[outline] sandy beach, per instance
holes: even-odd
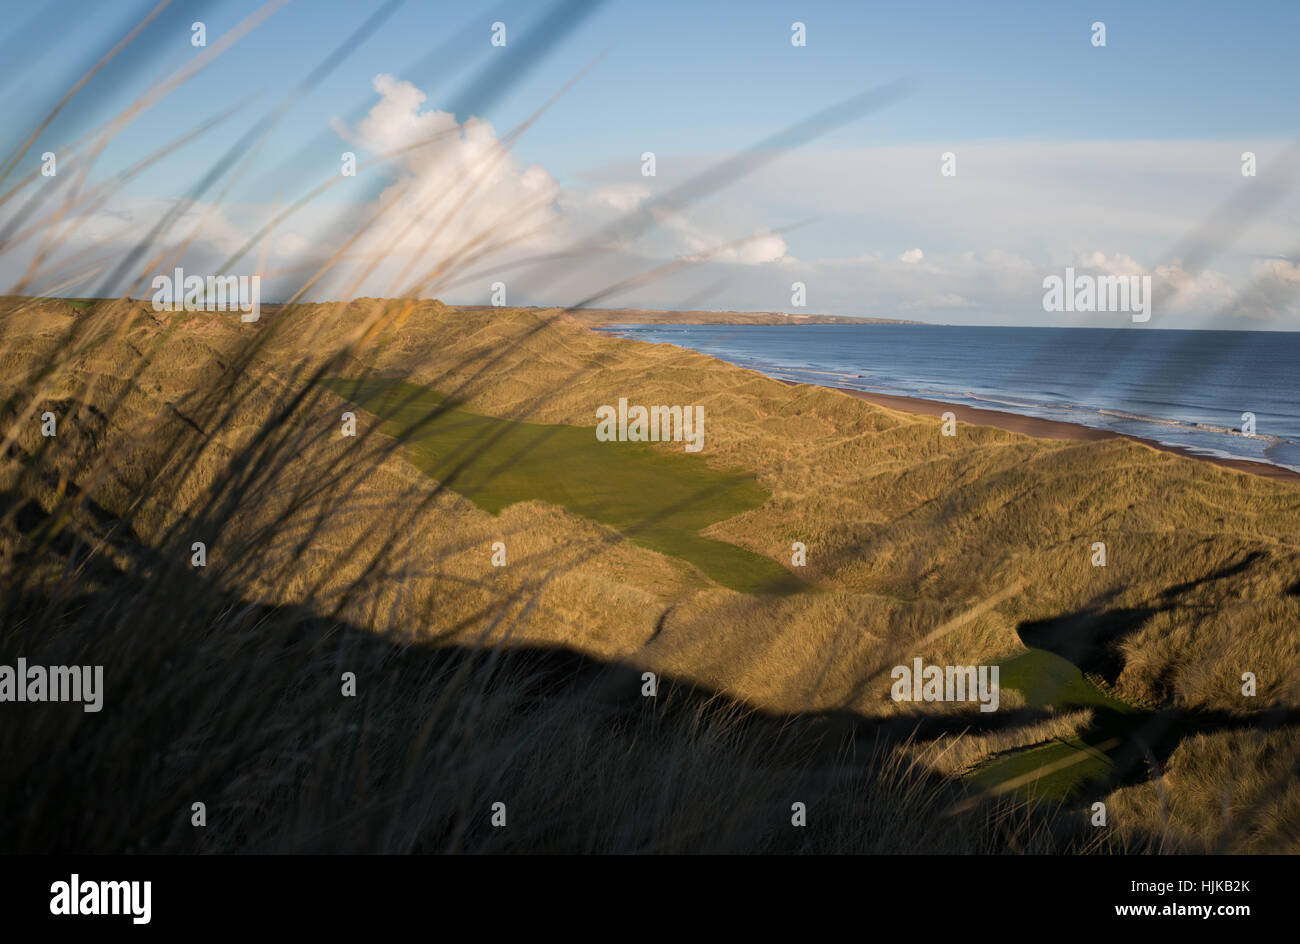
[[[891,409],[934,416],[951,410],[961,422],[992,427],[1044,439],[1090,441],[1117,438],[1126,438],[1159,450],[1174,453],[1239,471],[1277,480],[1300,481],[1300,473],[1262,462],[1208,456],[1152,440],[1074,424],[1019,415],[1002,411],[984,409],[932,400],[858,391],[839,387],[833,387],[851,396]]]

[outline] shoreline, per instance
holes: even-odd
[[[1232,459],[1199,454],[1183,447],[1165,444],[1151,439],[1060,421],[1043,419],[1002,411],[972,407],[940,401],[897,395],[870,393],[837,386],[808,384],[814,386],[822,386],[889,409],[938,417],[948,411],[953,412],[959,421],[1018,433],[1040,439],[1078,441],[1084,442],[1118,438],[1127,439],[1158,450],[1273,480],[1300,482],[1300,473],[1268,463],[1243,459]],[[793,381],[781,381],[796,386]]]
[[[1300,482],[1300,472],[1262,461],[1213,456],[1199,453],[1182,446],[1166,444],[1153,439],[1063,421],[1051,420],[1014,413],[916,397],[862,391],[845,387],[775,377],[756,367],[744,368],[789,386],[808,385],[837,391],[878,406],[903,412],[938,417],[949,410],[962,422],[1004,430],[1040,439],[1085,442],[1119,438],[1129,440],[1154,449],[1275,481]],[[595,328],[609,328],[612,336],[630,339],[615,332],[625,324],[611,323],[585,326],[594,333],[605,334]],[[662,343],[698,353],[695,349],[674,344],[670,341],[648,342],[640,343]]]

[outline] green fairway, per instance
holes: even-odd
[[[1016,789],[1022,796],[1056,800],[1067,800],[1080,795],[1089,784],[1102,780],[1108,775],[1113,765],[1105,750],[1078,736],[1059,739],[1001,755],[978,768],[966,778],[969,784],[979,789],[991,789],[1003,784],[1016,784]],[[1114,746],[1102,741],[1109,749]]]
[[[1000,682],[1002,687],[1020,691],[1029,707],[1051,707],[1061,710],[1092,708],[1131,714],[1139,710],[1103,691],[1100,687],[1086,679],[1078,667],[1063,657],[1045,649],[1031,648],[1026,651],[1008,659],[1000,664]]]
[[[400,381],[331,379],[323,382],[328,388],[381,419],[381,430],[405,442],[410,460],[423,471],[492,514],[520,501],[537,500],[555,504],[615,529],[637,544],[691,562],[716,583],[746,593],[788,593],[808,588],[775,561],[736,546],[700,536],[700,529],[762,505],[770,496],[752,477],[716,472],[699,456],[663,450],[643,443],[597,441],[593,427],[525,423],[478,414],[452,402],[434,390]]]
[[[1018,783],[1023,794],[1064,800],[1080,795],[1089,785],[1104,781],[1114,768],[1113,752],[1128,741],[1131,730],[1149,714],[1116,698],[1088,680],[1077,666],[1060,656],[1043,649],[1032,648],[1000,664],[1000,687],[1020,691],[1029,707],[1041,708],[1050,707],[1064,711],[1085,708],[1094,709],[1094,722],[1077,736],[1057,739],[996,756],[969,773],[966,782],[979,789],[990,789],[1006,783]]]

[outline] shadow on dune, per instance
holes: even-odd
[[[946,733],[1033,723],[1042,712],[870,719],[852,713],[782,714],[764,711],[722,693],[666,677],[648,698],[643,670],[559,648],[436,646],[384,637],[295,607],[272,607],[220,591],[216,581],[173,566],[121,531],[107,538],[130,562],[119,568],[104,553],[84,554],[90,540],[27,504],[10,516],[34,557],[45,553],[63,572],[51,585],[4,587],[0,663],[104,665],[104,709],[90,714],[74,704],[9,704],[0,733],[0,793],[10,814],[0,828],[0,847],[7,852],[656,852],[973,852],[1078,850],[1078,820],[1007,803],[954,815],[961,786],[901,760],[897,745]],[[807,829],[791,825],[794,802],[810,810]],[[496,802],[508,809],[508,828],[491,824]],[[194,803],[205,804],[206,825],[192,824]],[[0,513],[14,509],[13,495],[3,495]],[[343,694],[350,673],[357,694]]]
[[[778,714],[679,679],[660,677],[654,697],[646,697],[645,669],[554,647],[433,645],[386,637],[295,607],[274,607],[240,598],[164,559],[97,505],[86,503],[99,536],[62,528],[39,508],[0,493],[0,510],[24,538],[30,565],[43,554],[57,562],[61,577],[40,587],[4,587],[0,664],[104,664],[107,691],[104,712],[89,715],[74,705],[9,705],[0,735],[0,793],[12,814],[0,829],[0,847],[9,852],[664,851],[755,852],[1077,851],[1088,843],[1079,811],[1093,798],[1157,774],[1183,739],[1194,734],[1296,725],[1300,712],[1247,715],[1174,709],[1127,713],[1099,708],[1078,741],[1105,754],[1109,764],[1059,805],[985,804],[962,810],[963,786],[900,760],[900,746],[961,734],[1013,731],[1049,718],[1048,708],[868,718],[851,711]],[[1081,612],[1022,626],[1022,638],[1096,670],[1096,653],[1142,625],[1137,610]],[[806,803],[820,829],[790,829],[791,803]],[[104,540],[128,563],[120,567],[86,549]],[[490,810],[505,802],[515,829],[492,827]],[[190,825],[193,803],[206,804],[208,826]],[[354,680],[356,696],[343,695],[345,672]],[[1042,745],[998,756],[1028,758]]]
[[[1149,619],[1164,608],[1122,608],[1107,610],[1097,608],[1085,610],[1046,620],[1025,622],[1018,626],[1019,639],[1028,647],[1047,650],[1064,658],[1085,672],[1099,676],[1114,685],[1125,665],[1118,645],[1142,627]]]
[[[1185,739],[1201,734],[1235,731],[1267,731],[1300,724],[1300,710],[1277,707],[1251,712],[1193,709],[1166,704],[1150,709],[1135,707],[1125,711],[1099,704],[1092,707],[1092,723],[1078,734],[1076,749],[1093,752],[1099,762],[1079,767],[1081,775],[1071,788],[1071,797],[1082,802],[1099,798],[1119,788],[1161,777],[1171,755]],[[1026,646],[1063,657],[1087,675],[1099,677],[1112,686],[1124,668],[1122,643],[1142,628],[1153,615],[1175,609],[1176,599],[1210,582],[1243,573],[1266,555],[1259,551],[1197,579],[1174,585],[1161,592],[1163,604],[1146,608],[1110,608],[1100,605],[1055,618],[1021,623],[1018,628],[1019,637]],[[1044,766],[1051,762],[1053,742],[1007,752],[991,763],[1019,757],[1019,762],[1006,765],[1023,771],[1035,751]]]

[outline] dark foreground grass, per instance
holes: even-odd
[[[740,547],[700,536],[701,529],[763,505],[770,496],[752,477],[714,471],[700,455],[675,454],[641,443],[613,443],[596,441],[593,429],[556,424],[535,424],[481,415],[450,401],[437,391],[396,380],[380,379],[361,381],[333,378],[323,382],[333,391],[382,419],[381,430],[405,442],[410,460],[423,471],[494,515],[514,503],[533,500],[551,503],[615,529],[639,545],[688,561],[717,583],[740,592],[782,594],[809,588],[774,561]]]
[[[11,706],[0,718],[0,796],[21,814],[0,818],[0,852],[1011,852],[1144,851],[1153,841],[1138,829],[1121,834],[1087,832],[1078,809],[1032,807],[1013,795],[965,809],[966,787],[933,771],[910,750],[922,719],[767,713],[719,688],[693,687],[663,672],[657,697],[642,696],[642,665],[498,644],[429,645],[397,623],[384,633],[366,612],[376,573],[401,569],[401,548],[359,546],[360,563],[342,595],[308,595],[302,607],[270,605],[256,588],[281,585],[298,575],[296,559],[279,548],[310,545],[281,512],[304,501],[299,486],[343,494],[403,446],[397,438],[351,447],[303,472],[294,462],[322,431],[318,419],[338,406],[333,394],[317,386],[257,387],[234,360],[197,387],[202,399],[158,430],[127,412],[122,399],[104,395],[102,429],[83,417],[50,442],[31,434],[10,452],[12,486],[0,494],[0,664],[103,665],[105,709],[87,714],[76,704]],[[473,414],[432,395],[393,428],[417,448],[427,427],[461,431],[429,439],[444,482],[500,509],[524,487],[495,485],[491,476],[541,475],[535,451],[552,436],[570,436],[579,457],[596,450],[591,430],[510,423]],[[84,471],[143,426],[158,442],[129,468],[147,463],[153,477],[90,495],[60,478],[57,445]],[[477,629],[512,618],[513,591],[485,594],[449,580],[434,602]],[[184,479],[167,461],[197,455],[205,459],[203,498],[167,529],[149,523],[141,496],[183,494]],[[228,404],[241,395],[260,425],[229,449],[212,445]],[[606,445],[609,456],[647,452],[651,472],[684,464],[705,476],[689,483],[719,484],[702,459]],[[545,483],[557,493],[591,473],[560,451]],[[661,478],[641,470],[636,489],[616,478],[627,501],[662,493]],[[191,541],[208,534],[221,566],[191,567]],[[808,826],[790,822],[795,803],[807,804]],[[505,804],[508,826],[491,825],[497,803]],[[684,499],[695,497],[680,479],[670,483]],[[259,525],[247,534],[235,511]],[[208,825],[193,824],[200,802]]]
[[[908,760],[898,744],[861,723],[826,717],[766,714],[722,695],[664,679],[655,698],[642,697],[639,668],[600,662],[563,649],[439,647],[406,643],[291,607],[269,607],[228,594],[216,584],[126,541],[114,547],[125,569],[86,549],[114,545],[121,526],[106,518],[83,533],[26,503],[12,518],[19,566],[2,574],[0,662],[99,664],[109,681],[104,712],[86,714],[79,705],[10,705],[0,729],[0,795],[22,804],[22,814],[0,818],[0,850],[6,853],[645,852],[755,853],[1077,851],[1091,848],[1075,817],[1053,821],[1012,800],[950,815],[961,789]],[[806,804],[807,826],[792,824],[793,804]],[[355,695],[344,694],[343,673],[355,675]],[[0,513],[17,497],[0,493]],[[85,594],[66,592],[72,577]]]

